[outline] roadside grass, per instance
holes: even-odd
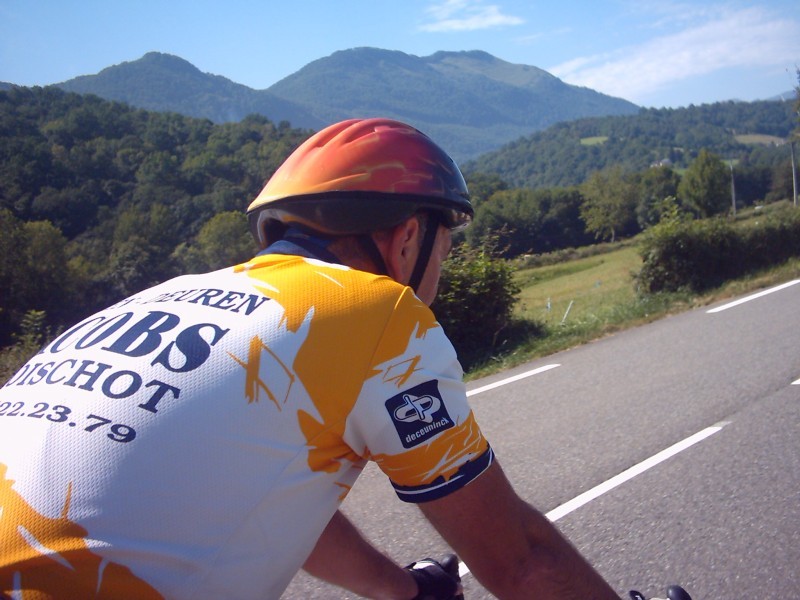
[[[666,316],[767,287],[800,277],[800,258],[774,268],[732,281],[700,295],[684,292],[649,295],[638,293],[634,277],[642,265],[637,243],[629,243],[609,252],[605,249],[603,255],[589,256],[558,264],[520,269],[516,276],[521,289],[515,309],[515,323],[508,335],[509,341],[494,354],[466,374],[466,380],[475,379],[545,356],[598,339],[622,330],[657,320]]]
[[[633,283],[633,274],[641,268],[642,262],[636,247],[632,246],[599,256],[584,258],[560,265],[521,270],[517,274],[517,282],[522,289],[518,297],[516,316],[537,321],[550,328],[564,324],[580,322],[590,319],[605,321],[618,305],[628,304],[635,299],[636,293]]]

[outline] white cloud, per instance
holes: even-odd
[[[432,17],[433,21],[419,27],[420,31],[434,32],[471,31],[511,25],[519,25],[525,22],[522,18],[503,14],[500,7],[494,4],[484,4],[482,0],[445,0],[426,9],[426,13]]]
[[[551,29],[546,31],[542,31],[522,36],[515,38],[515,42],[521,45],[528,45],[566,36],[572,34],[575,30],[571,27],[562,27],[557,29]]]
[[[743,68],[792,67],[800,56],[800,23],[756,8],[734,11],[721,9],[715,13],[705,12],[706,22],[694,24],[674,33],[655,38],[641,45],[618,49],[611,53],[576,58],[547,70],[571,84],[581,85],[609,94],[634,100],[664,89],[678,81],[715,72],[727,68]]]

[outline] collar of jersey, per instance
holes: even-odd
[[[314,236],[295,228],[291,228],[286,233],[282,239],[272,244],[258,254],[259,256],[273,254],[300,256],[306,258],[310,258],[336,264],[340,264],[341,262],[336,255],[326,248],[331,242],[331,240]]]

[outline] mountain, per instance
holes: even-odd
[[[206,118],[218,123],[239,121],[250,114],[259,114],[269,117],[273,122],[288,121],[295,127],[317,129],[326,125],[300,106],[276,96],[265,90],[257,91],[221,76],[203,73],[189,62],[175,56],[151,51],[138,60],[109,67],[94,75],[81,76],[56,85],[67,91],[93,94],[105,99],[119,101],[152,111],[175,112],[188,116]]]
[[[781,101],[789,99],[796,98],[798,93],[794,90],[790,90],[767,99],[768,100],[777,101]]]
[[[288,121],[295,127],[318,129],[326,124],[350,117],[385,116],[407,121],[429,134],[459,160],[477,156],[558,122],[591,116],[634,114],[639,108],[632,103],[584,88],[569,85],[537,67],[507,63],[482,51],[458,52],[438,52],[425,58],[371,47],[340,51],[313,62],[265,90],[254,90],[220,76],[203,73],[182,58],[153,52],[138,60],[108,67],[96,75],[83,76],[58,84],[64,90],[92,94],[152,110],[177,112],[218,122],[237,121],[254,112],[275,122]]]
[[[386,116],[407,121],[429,134],[458,159],[479,155],[517,138],[545,128],[554,123],[589,116],[632,114],[639,110],[634,104],[587,89],[569,85],[537,67],[507,63],[481,51],[459,52],[441,52],[422,58],[399,52],[367,47],[337,52],[328,57],[315,61],[270,87],[270,92],[303,105],[316,116],[327,122],[358,116]]]

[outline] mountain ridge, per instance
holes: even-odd
[[[176,112],[189,116],[209,119],[216,122],[239,121],[249,114],[273,113],[282,116],[274,121],[292,120],[298,122],[298,127],[315,128],[324,124],[294,105],[274,96],[265,90],[255,90],[219,75],[202,72],[188,61],[177,56],[156,52],[148,52],[142,58],[107,67],[95,75],[84,75],[54,85],[64,90],[79,93],[92,93],[105,99],[121,101],[137,107],[155,111]],[[152,93],[153,88],[160,91],[156,94]]]
[[[150,51],[141,58],[108,67],[94,75],[84,75],[54,85],[68,91],[93,94],[149,110],[176,112],[217,122],[239,121],[249,114],[257,113],[277,122],[287,121],[294,127],[317,130],[331,122],[353,117],[384,116],[404,120],[428,133],[459,160],[474,157],[560,121],[593,116],[633,114],[640,108],[628,101],[567,84],[536,66],[511,64],[480,50],[456,52],[440,51],[423,58],[398,51],[364,47],[338,51],[308,64],[264,90],[255,90],[219,75],[204,73],[179,56]]]

